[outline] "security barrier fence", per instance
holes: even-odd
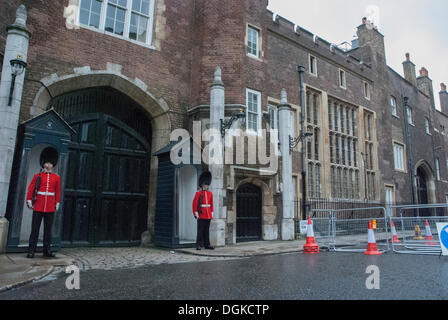
[[[386,251],[390,250],[389,241],[389,227],[387,222],[386,211],[385,207],[372,207],[370,208],[359,208],[335,210],[319,209],[313,210],[311,216],[313,223],[313,227],[321,225],[330,226],[321,233],[315,233],[316,240],[318,244],[320,243],[330,251],[349,252],[365,252],[368,242],[368,231],[369,221],[372,221],[378,247],[380,251]],[[326,214],[329,215],[325,218],[313,218],[314,215],[321,216]],[[364,215],[361,219],[362,214]]]
[[[448,204],[440,204],[436,205],[404,206],[395,208],[400,216],[390,217],[391,225],[393,221],[397,236],[394,242],[392,238],[392,250],[397,253],[427,255],[441,255],[441,247],[436,225],[437,222],[448,223],[448,215],[442,216],[438,215],[430,216],[426,216],[429,212],[438,213],[448,210]]]
[[[333,209],[312,209],[309,215],[312,221],[316,241],[322,249],[338,252],[365,252],[368,244],[368,225],[371,220],[374,231],[376,241],[379,251],[386,252],[392,250],[397,253],[416,254],[430,254],[437,255],[442,254],[436,226],[437,222],[448,222],[448,204],[432,204],[430,205],[404,205]],[[391,233],[394,224],[395,234]],[[432,216],[425,216],[432,213]]]

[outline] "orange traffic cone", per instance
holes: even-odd
[[[388,241],[390,242],[397,243],[401,243],[401,242],[398,238],[394,222],[392,220],[391,226],[391,230],[393,239],[391,240]]]
[[[306,243],[303,248],[304,253],[307,254],[315,254],[319,253],[319,247],[315,240],[313,228],[310,216],[308,219],[307,232],[307,239]]]
[[[426,220],[425,231],[425,240],[428,241],[434,241],[431,230],[430,225],[428,221],[429,220]],[[423,244],[433,245],[437,245],[437,243],[433,242],[426,242]]]
[[[368,244],[367,251],[363,254],[368,255],[379,255],[383,254],[379,251],[377,246],[371,221],[369,221],[368,232]]]

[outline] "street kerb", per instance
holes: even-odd
[[[407,206],[399,208],[399,216],[395,217],[390,217],[390,221],[395,224],[398,237],[401,241],[400,243],[392,243],[392,250],[397,253],[404,254],[441,255],[441,250],[439,238],[437,231],[436,223],[441,222],[448,223],[448,216],[418,216],[410,217],[406,211],[421,209],[417,212],[430,212],[421,210],[422,209],[431,209],[435,208],[448,207],[448,203],[443,205],[439,205]],[[420,236],[416,234],[416,230],[421,230]]]

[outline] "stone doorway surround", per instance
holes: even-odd
[[[51,98],[66,93],[77,90],[88,88],[109,86],[121,92],[129,97],[139,104],[151,120],[152,131],[151,154],[162,148],[169,143],[169,138],[171,131],[171,123],[169,115],[170,109],[164,98],[157,99],[149,90],[148,85],[138,78],[131,79],[121,73],[122,67],[123,66],[107,62],[107,66],[106,70],[91,70],[90,66],[86,66],[73,69],[73,74],[61,75],[53,74],[40,80],[45,85],[40,88],[35,97],[30,112],[32,116],[36,116],[46,111]],[[154,229],[155,202],[157,189],[158,158],[151,156],[149,184],[148,231],[142,235],[142,244],[147,244],[151,242]]]

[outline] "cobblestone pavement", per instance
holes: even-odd
[[[135,268],[147,265],[172,264],[178,263],[199,262],[222,260],[242,259],[235,257],[217,257],[199,256],[178,252],[153,248],[135,247],[129,248],[63,248],[60,253],[67,256],[75,259],[77,267],[82,271],[93,270],[110,270],[128,268]]]

